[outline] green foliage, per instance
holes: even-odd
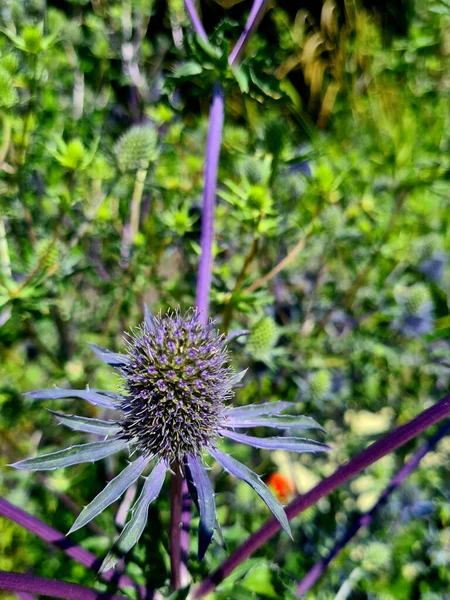
[[[327,430],[322,439],[334,448],[328,456],[290,458],[285,454],[224,443],[227,451],[263,477],[276,471],[290,477],[301,494],[390,429],[406,422],[449,392],[450,129],[448,116],[449,28],[450,12],[446,2],[391,2],[387,11],[353,2],[272,3],[238,68],[228,65],[228,55],[244,26],[250,5],[202,4],[209,44],[194,36],[182,2],[5,1],[0,18],[0,486],[2,496],[66,533],[76,519],[60,494],[65,492],[81,509],[126,465],[125,457],[88,466],[77,465],[43,479],[10,470],[7,464],[41,453],[80,444],[81,433],[52,426],[48,413],[22,392],[48,386],[111,389],[111,370],[90,356],[86,341],[119,350],[124,332],[140,322],[145,302],[155,311],[193,306],[200,249],[201,206],[211,85],[218,80],[225,86],[226,110],[217,195],[211,311],[223,333],[250,330],[230,343],[237,370],[250,369],[232,401],[239,405],[283,399],[295,403],[299,414],[311,414]],[[394,495],[371,527],[345,548],[306,598],[324,600],[347,596],[369,600],[438,599],[449,593],[448,439],[444,439]],[[296,581],[330,550],[336,532],[346,528],[356,513],[370,508],[415,447],[415,442],[375,465],[292,522],[294,543],[278,535],[219,586],[215,599],[292,598]],[[102,588],[95,574],[8,521],[0,519],[0,567]],[[166,489],[150,509],[149,526],[125,566],[129,575],[170,597],[168,554],[169,493]],[[211,473],[228,553],[232,551],[270,516],[264,504],[214,467]],[[72,538],[103,559],[117,533],[112,506],[93,523],[101,528],[77,531]],[[216,543],[201,565],[195,561],[195,518],[189,566],[195,583],[218,566],[227,554]],[[437,258],[443,263],[439,277],[430,278],[423,264]],[[78,413],[89,418],[104,416],[93,406]],[[129,239],[133,206],[136,234]],[[83,405],[74,398],[74,413]],[[59,399],[50,408],[61,410]]]

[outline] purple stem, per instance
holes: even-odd
[[[208,37],[202,23],[197,11],[195,4],[193,0],[185,0],[185,7],[191,21],[193,27],[195,31],[204,41],[208,41]]]
[[[206,147],[203,200],[202,207],[201,240],[201,252],[198,273],[196,295],[196,305],[200,314],[200,320],[203,325],[207,324],[212,271],[212,251],[214,236],[214,221],[218,168],[224,118],[224,91],[221,85],[216,83],[213,87],[213,94],[209,117],[209,127]]]
[[[81,585],[39,577],[32,575],[20,573],[0,571],[0,589],[6,590],[14,592],[19,592],[20,597],[34,597],[28,595],[32,593],[46,596],[71,600],[126,600],[125,596],[114,595],[98,591]]]
[[[64,534],[44,523],[37,518],[31,515],[0,497],[0,516],[7,518],[36,535],[43,540],[52,544],[59,548],[66,554],[79,563],[90,569],[98,570],[102,561],[88,551],[69,540]],[[118,586],[130,586],[136,588],[136,584],[131,579],[125,575],[119,575],[112,569],[107,572],[100,575],[104,580],[109,581],[116,580]],[[146,595],[145,589],[140,587],[139,591],[142,596]]]
[[[35,596],[27,592],[23,592],[18,591],[17,590],[15,594],[18,599],[19,600],[36,600]]]
[[[231,67],[237,66],[240,62],[251,37],[257,28],[266,10],[270,0],[254,0],[250,13],[243,31],[229,56],[229,63]]]
[[[433,425],[450,415],[450,394],[437,403],[424,411],[411,421],[395,430],[371,445],[347,463],[340,467],[330,476],[326,478],[304,495],[298,496],[286,507],[286,513],[290,521],[301,513],[353,477],[384,456],[400,447]],[[200,598],[211,592],[222,581],[241,563],[258,549],[280,529],[280,524],[276,519],[272,518],[253,534],[226,559],[219,568],[202,581],[193,593],[192,598]]]
[[[383,492],[373,507],[368,511],[359,516],[350,526],[342,537],[337,541],[332,549],[326,557],[315,564],[312,568],[302,579],[298,584],[297,589],[297,595],[300,597],[312,588],[321,576],[331,562],[341,551],[345,546],[357,533],[363,527],[368,527],[372,521],[376,512],[385,505],[390,496],[414,470],[419,464],[425,455],[434,448],[437,444],[450,430],[450,421],[446,421],[439,429],[434,436],[429,439],[397,473]]]

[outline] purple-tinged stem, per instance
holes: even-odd
[[[77,562],[90,569],[99,570],[102,561],[90,552],[70,541],[64,534],[44,523],[37,518],[10,503],[2,498],[0,498],[0,515],[16,523],[36,535],[43,540],[54,545]],[[117,580],[117,585],[122,586],[128,586],[136,588],[136,584],[131,579],[125,575],[117,575],[114,570],[110,570],[99,575],[106,581]],[[145,596],[145,589],[139,588],[140,595]]]
[[[180,589],[181,585],[181,539],[182,507],[182,483],[183,479],[179,470],[181,465],[176,465],[174,473],[171,478],[171,499],[170,522],[170,530],[169,534],[170,540],[171,585],[174,590]]]
[[[378,460],[416,437],[427,429],[450,415],[450,394],[437,403],[424,411],[411,421],[395,430],[371,445],[347,463],[340,467],[330,476],[326,478],[304,495],[298,496],[286,507],[286,513],[290,521],[308,508]],[[226,559],[219,568],[202,581],[192,594],[192,598],[199,599],[209,593],[237,567],[276,533],[280,530],[280,524],[276,519],[272,518],[253,534]]]
[[[197,11],[195,4],[193,0],[185,0],[185,7],[191,21],[193,27],[195,31],[204,41],[208,41],[208,37],[202,23]]]
[[[231,67],[237,66],[240,62],[252,35],[256,30],[260,22],[263,17],[269,3],[269,0],[254,0],[251,10],[244,29],[229,56],[229,63]]]
[[[196,305],[199,311],[201,324],[206,325],[208,317],[210,289],[211,285],[214,230],[214,219],[218,170],[219,158],[221,145],[225,103],[224,98],[224,91],[221,85],[216,83],[213,87],[213,94],[209,117],[209,124],[205,160],[204,187],[202,209],[201,238],[201,252],[198,273],[196,295]]]
[[[87,587],[72,583],[39,577],[32,575],[20,573],[0,571],[0,589],[16,592],[18,596],[25,597],[32,593],[46,596],[71,600],[126,600],[125,596],[114,595],[98,591]]]
[[[372,521],[376,512],[385,505],[391,495],[415,469],[419,464],[425,455],[434,448],[437,444],[450,430],[450,421],[446,421],[439,429],[434,436],[430,437],[425,443],[397,473],[372,508],[368,511],[360,515],[350,526],[341,538],[336,542],[334,546],[325,558],[318,561],[297,585],[297,595],[300,597],[312,588],[324,572],[333,559],[336,558],[345,546],[357,533],[363,527],[368,527]]]
[[[20,591],[16,591],[15,594],[18,600],[36,600],[35,596],[27,592]]]

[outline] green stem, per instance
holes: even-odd
[[[144,188],[145,182],[147,175],[148,169],[139,169],[136,174],[135,184],[132,198],[131,207],[130,225],[131,227],[131,240],[133,240],[139,229],[140,210]]]
[[[11,139],[11,126],[9,116],[5,113],[1,114],[3,126],[3,139],[2,144],[0,148],[0,167],[5,160],[8,153],[9,148]]]

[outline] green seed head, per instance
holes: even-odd
[[[315,372],[312,376],[309,382],[309,389],[310,395],[312,400],[316,400],[320,399],[328,393],[331,387],[331,376],[329,371],[323,369]]]
[[[247,351],[255,358],[261,357],[269,352],[276,345],[279,335],[278,327],[272,318],[268,316],[264,316],[255,323],[251,329],[250,334],[248,337],[246,347]]]
[[[405,307],[408,313],[414,314],[418,312],[425,305],[430,302],[431,298],[428,288],[423,284],[418,284],[411,286],[408,290],[405,302]]]
[[[130,171],[148,168],[150,162],[156,158],[157,135],[156,130],[150,126],[134,126],[121,136],[115,147],[115,152],[121,171]]]

